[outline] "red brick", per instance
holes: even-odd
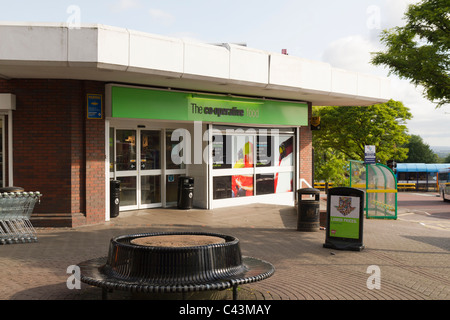
[[[85,223],[96,223],[104,220],[105,205],[104,200],[104,186],[105,182],[104,171],[105,150],[104,139],[104,120],[86,120],[86,93],[99,93],[104,95],[104,84],[100,82],[71,80],[20,79],[22,80],[0,80],[0,92],[12,93],[16,95],[16,109],[13,113],[13,135],[14,185],[22,187],[29,191],[40,191],[43,195],[41,204],[36,206],[34,211],[40,222],[44,221],[47,214],[49,224],[58,225],[57,219],[64,220],[64,224],[78,225]],[[93,167],[85,166],[92,161],[103,162]],[[85,197],[93,191],[99,196],[89,199]]]

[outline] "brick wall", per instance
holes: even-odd
[[[85,210],[87,214],[87,223],[90,224],[104,221],[105,215],[105,163],[106,159],[105,148],[105,124],[104,120],[89,120],[85,118],[85,178],[85,200]],[[103,103],[104,101],[104,84],[96,82],[84,82],[84,100],[87,93],[99,93],[103,94]]]
[[[34,210],[34,217],[37,225],[71,226],[79,224],[100,222],[104,220],[104,162],[105,158],[104,133],[104,120],[86,120],[86,93],[104,93],[104,83],[72,80],[0,80],[0,91],[16,94],[16,109],[13,113],[13,167],[14,185],[22,187],[30,191],[40,191],[43,195],[41,202]]]
[[[312,132],[310,128],[310,125],[312,113],[312,105],[308,103],[308,127],[300,127],[300,139],[299,143],[300,155],[299,163],[300,167],[300,179],[305,179],[313,187],[312,168],[313,164],[312,153]],[[306,188],[307,186],[303,184],[302,188]]]

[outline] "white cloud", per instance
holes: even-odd
[[[175,18],[173,15],[162,10],[151,8],[153,9],[149,9],[149,13],[151,17],[160,23],[164,24],[165,25],[170,25],[175,22]]]
[[[141,5],[140,1],[138,0],[120,0],[116,2],[115,2],[112,7],[114,11],[120,12],[121,11],[139,8]]]
[[[432,146],[450,146],[450,128],[449,124],[450,120],[450,109],[445,107],[446,106],[436,109],[436,105],[424,98],[420,87],[416,87],[407,80],[401,80],[397,78],[391,78],[391,91],[394,95],[392,98],[399,101],[402,101],[405,106],[408,107],[413,115],[413,119],[408,121],[408,125],[409,133],[421,136],[425,142]]]
[[[418,3],[420,0],[386,0],[384,8],[381,11],[381,16],[382,28],[391,28],[395,26],[401,26],[405,25],[404,15],[409,5]]]
[[[402,80],[394,75],[390,76],[392,99],[403,102],[404,105],[409,108],[414,118],[407,122],[409,133],[421,136],[425,142],[432,146],[450,146],[450,108],[444,106],[440,109],[436,109],[434,104],[423,97],[422,89],[411,84],[409,80]],[[329,44],[323,53],[322,60],[329,63],[334,67],[340,68],[356,72],[366,73],[386,77],[389,71],[381,66],[374,66],[370,63],[371,57],[370,53],[381,50],[378,44],[361,35],[354,35],[341,38]]]
[[[381,68],[373,66],[370,62],[371,58],[371,53],[380,49],[375,44],[364,37],[360,35],[354,35],[339,39],[329,44],[329,45],[325,50],[322,57],[322,61],[329,63],[334,67],[345,69],[351,71],[374,74],[376,73],[385,75],[385,71]]]

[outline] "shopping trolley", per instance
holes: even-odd
[[[31,223],[30,218],[36,203],[40,201],[41,194],[38,192],[4,192],[0,194],[0,244],[10,244],[19,243],[36,242],[37,240],[36,232]]]

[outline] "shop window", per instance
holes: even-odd
[[[219,199],[234,198],[240,197],[253,196],[253,183],[254,175],[233,175],[231,176],[222,176],[213,178],[213,200]]]
[[[213,148],[213,200],[261,195],[273,194],[293,191],[294,163],[294,134],[292,130],[278,129],[264,129],[225,127],[215,127],[212,144]]]
[[[231,176],[221,176],[219,177],[214,177],[213,180],[213,198],[214,200],[218,199],[222,199],[231,198],[232,196],[232,185],[231,180],[232,182]]]
[[[161,168],[160,160],[161,146],[161,136],[160,131],[141,131],[141,170],[152,170]]]
[[[238,169],[243,168],[253,168],[254,150],[253,152],[254,137],[247,135],[236,135],[231,137],[233,138],[232,142],[232,168]]]
[[[292,172],[278,172],[280,173],[258,174],[256,176],[256,195],[271,194],[277,193],[292,192],[293,190],[293,176]]]
[[[136,181],[136,177],[119,177],[117,178],[120,182],[121,189],[120,196],[120,205],[123,206],[133,206],[137,204],[137,198]]]
[[[274,157],[274,152],[273,147],[274,141],[274,137],[269,135],[258,135],[257,138],[257,149],[256,147],[257,161],[256,166],[259,167],[265,167],[272,166],[275,164]]]
[[[180,164],[176,164],[172,159],[183,158],[183,149],[179,150],[180,146],[180,145],[179,141],[172,141],[171,139],[173,131],[174,130],[167,130],[166,133],[166,168],[169,169],[185,169],[185,164],[182,160]]]
[[[160,203],[161,201],[161,175],[155,175],[153,176],[141,176],[141,204],[145,204]]]
[[[275,174],[275,193],[277,193],[292,192],[294,188],[293,173],[291,172],[282,172]]]
[[[136,170],[136,130],[116,130],[116,171],[132,171]]]
[[[223,135],[217,135],[217,134],[213,136],[212,147],[213,169],[222,169],[231,168],[231,162],[229,159],[230,155],[230,151],[229,149],[231,145],[231,136]]]
[[[232,196],[233,198],[237,197],[241,197],[252,196],[253,194],[253,182],[254,176],[252,175],[233,175],[232,178]]]
[[[292,166],[293,164],[293,136],[289,135],[279,135],[278,152],[279,150],[278,157],[278,166]]]
[[[275,193],[275,181],[274,174],[257,174],[256,177],[256,195],[271,194]]]

